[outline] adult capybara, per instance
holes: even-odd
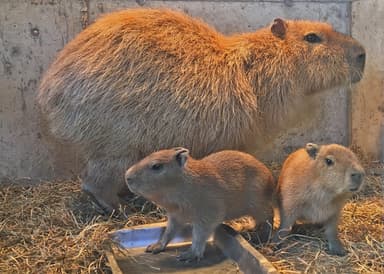
[[[274,178],[268,168],[252,156],[242,152],[228,150],[214,153],[199,160],[191,158],[187,149],[179,147],[174,149],[160,150],[146,157],[128,169],[125,176],[128,187],[131,191],[148,199],[163,207],[167,210],[168,221],[167,228],[158,242],[147,247],[147,251],[155,253],[162,252],[178,230],[187,223],[192,224],[192,245],[190,249],[179,256],[179,260],[198,260],[203,257],[206,241],[218,225],[224,221],[247,215],[254,217],[257,224],[263,228],[261,237],[265,239],[266,234],[272,229],[273,219],[272,196],[276,187]]]
[[[359,81],[362,76],[365,59],[364,48],[352,38],[334,31],[330,25],[316,22],[275,19],[272,25],[252,33],[224,36],[205,24],[182,13],[161,9],[132,9],[109,14],[96,21],[66,45],[43,77],[39,90],[38,101],[51,133],[56,139],[74,144],[84,150],[87,166],[83,178],[83,189],[92,195],[102,207],[108,210],[118,207],[120,191],[127,190],[123,177],[125,169],[149,153],[167,147],[184,146],[190,149],[191,155],[198,158],[220,150],[229,149],[253,151],[257,142],[271,136],[271,130],[281,129],[288,120],[289,113],[294,113],[307,104],[308,95],[333,87]]]
[[[277,192],[280,216],[280,226],[275,238],[276,241],[288,235],[292,226],[296,220],[301,220],[313,223],[322,224],[325,229],[325,235],[328,242],[328,249],[331,254],[344,255],[346,252],[337,234],[337,226],[342,209],[348,199],[361,188],[365,173],[363,168],[354,153],[346,147],[340,145],[334,144],[319,146],[315,144],[308,143],[305,148],[299,150],[291,154],[284,163],[279,178]]]

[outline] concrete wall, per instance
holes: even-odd
[[[60,49],[77,33],[82,29],[80,12],[81,6],[80,1],[44,1],[0,0],[0,7],[0,178],[5,176],[14,177],[48,178],[54,176],[51,158],[45,146],[41,141],[41,135],[36,106],[34,100],[38,83],[42,73],[52,61],[56,53]]]
[[[252,31],[271,22],[275,17],[312,19],[330,22],[338,30],[345,33],[351,33],[351,20],[357,20],[352,26],[354,34],[359,35],[368,48],[373,50],[369,60],[375,60],[379,65],[368,65],[368,72],[378,76],[383,72],[383,63],[379,45],[371,38],[383,25],[376,7],[365,8],[362,4],[357,3],[353,5],[353,19],[351,15],[351,2],[347,0],[296,1],[292,0],[248,1],[150,1],[106,0],[102,1],[90,0],[29,0],[1,0],[0,6],[0,177],[10,177],[53,178],[59,176],[66,176],[77,173],[81,164],[81,157],[65,147],[53,154],[42,141],[37,108],[34,100],[38,83],[42,73],[54,59],[57,52],[85,26],[103,13],[128,7],[149,6],[165,6],[180,10],[201,18],[224,33]],[[351,131],[357,137],[353,139],[369,153],[376,147],[377,139],[366,141],[365,133],[359,130],[360,126],[365,125],[370,116],[366,113],[370,111],[378,117],[376,104],[365,104],[372,94],[362,85],[357,92],[353,91],[353,106],[350,110],[350,101],[349,90],[335,90],[331,99],[323,96],[319,100],[321,106],[312,121],[300,124],[279,137],[273,144],[274,148],[263,155],[264,159],[282,159],[287,153],[309,141],[326,143],[333,142],[349,144]],[[383,0],[372,0],[371,3],[383,8]],[[364,16],[376,20],[375,24],[367,24]],[[352,115],[353,131],[349,125],[351,109],[355,110]],[[377,126],[368,126],[370,131],[377,133]],[[364,27],[367,27],[371,34],[365,34]],[[379,102],[376,98],[368,102]],[[367,86],[372,82],[368,80]]]
[[[351,114],[352,131],[351,133],[353,145],[359,147],[362,152],[368,157],[372,159],[379,159],[384,160],[384,18],[384,0],[363,0],[352,3],[352,34],[363,43],[367,51],[367,60],[366,73],[362,81],[357,87],[357,91],[352,94]]]

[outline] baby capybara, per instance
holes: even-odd
[[[342,209],[348,199],[361,188],[365,174],[364,170],[354,153],[346,147],[337,144],[323,145],[319,145],[308,143],[305,147],[291,154],[284,163],[279,177],[277,191],[279,204],[280,218],[280,226],[278,231],[275,236],[275,241],[278,241],[289,234],[292,226],[297,220],[301,220],[317,224],[322,224],[325,229],[325,235],[328,242],[328,249],[331,254],[341,255],[345,255],[346,252],[337,234],[337,226]]]
[[[167,228],[158,242],[147,247],[148,252],[157,253],[164,250],[179,229],[188,223],[192,224],[192,245],[190,249],[179,256],[179,260],[198,260],[203,257],[206,241],[218,225],[224,221],[248,215],[253,217],[261,231],[261,238],[265,238],[272,228],[273,222],[272,195],[275,188],[275,180],[267,167],[250,155],[239,151],[223,151],[212,154],[200,160],[193,159],[186,148],[178,148],[161,150],[150,155],[128,169],[125,175],[127,185],[132,192],[140,195],[166,209],[168,218]]]

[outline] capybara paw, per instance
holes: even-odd
[[[270,246],[272,250],[272,251],[276,252],[280,250],[283,246],[283,242],[281,241],[275,241],[277,242],[272,242]]]
[[[339,244],[333,245],[330,244],[328,249],[328,253],[332,255],[343,256],[344,256],[348,253],[347,252],[343,246]]]
[[[114,207],[109,205],[110,204],[106,203],[102,200],[97,198],[92,192],[87,189],[84,188],[82,189],[85,194],[87,194],[92,204],[98,209],[100,213],[108,215],[112,214],[114,211]],[[116,208],[118,208],[117,206]]]
[[[271,241],[271,243],[280,243],[286,239],[289,234],[290,230],[281,229],[280,231],[280,229],[273,233],[273,235]]]
[[[190,249],[189,250],[182,252],[179,256],[178,254],[177,259],[180,261],[191,262],[195,261],[199,261],[203,258],[202,254],[198,254]]]
[[[259,226],[256,232],[257,232],[256,234],[257,238],[260,243],[267,243],[272,241],[272,231],[271,227],[267,224],[261,226]]]
[[[280,242],[282,240],[278,234],[278,232],[277,232],[272,236],[271,243],[272,243],[276,244]]]
[[[149,245],[148,247],[147,245],[146,252],[150,252],[154,254],[160,253],[161,252],[165,250],[165,249],[160,242],[157,242],[157,243]]]

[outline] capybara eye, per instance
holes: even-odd
[[[310,33],[304,36],[304,40],[310,43],[319,43],[323,40],[316,34],[314,33]]]
[[[326,158],[325,161],[328,167],[329,166],[330,166],[334,164],[334,161],[332,159]]]
[[[154,164],[151,166],[152,171],[153,170],[158,171],[162,169],[163,167],[163,165],[158,163]]]

